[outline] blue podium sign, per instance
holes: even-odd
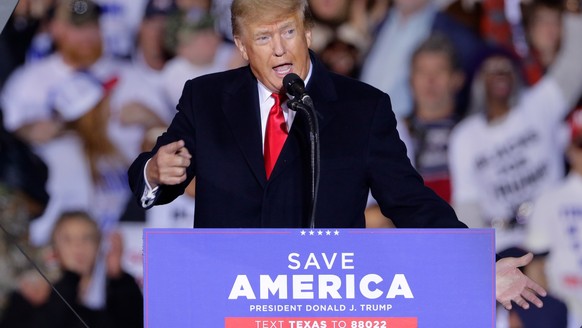
[[[145,327],[305,328],[337,328],[471,327],[495,327],[495,274],[494,233],[491,229],[194,229],[144,229],[144,297]]]

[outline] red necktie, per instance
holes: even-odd
[[[273,92],[272,97],[274,98],[275,102],[270,110],[266,126],[264,146],[264,155],[265,167],[267,179],[269,178],[284,144],[288,134],[287,127],[281,104],[281,96]]]

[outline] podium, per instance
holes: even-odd
[[[168,327],[243,328],[330,328],[495,327],[495,243],[493,229],[145,229],[143,237],[144,265],[144,324],[146,328]]]

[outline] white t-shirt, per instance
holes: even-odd
[[[64,62],[60,54],[56,53],[46,58],[20,68],[9,78],[0,97],[4,116],[4,124],[7,130],[13,131],[27,124],[36,122],[45,119],[50,119],[54,117],[53,107],[54,97],[59,86],[71,76],[75,71]],[[89,67],[88,72],[101,82],[105,83],[116,80],[125,63],[104,57]]]
[[[120,121],[120,116],[123,106],[131,102],[136,102],[142,104],[153,112],[168,125],[175,113],[174,106],[170,106],[166,101],[163,92],[161,76],[161,72],[150,69],[142,64],[135,64],[123,71],[110,99],[111,116],[108,128],[108,134],[119,150],[126,158],[131,161],[137,157],[141,151],[141,146],[145,132],[143,127],[135,125],[123,125]]]
[[[30,242],[34,245],[46,245],[50,240],[50,236],[55,222],[62,212],[74,210],[87,210],[91,204],[92,183],[89,170],[80,140],[74,133],[69,133],[52,140],[37,149],[38,154],[48,167],[48,179],[46,187],[50,197],[48,205],[42,216],[32,221],[30,228]]]
[[[213,63],[205,66],[197,66],[192,64],[182,57],[176,57],[167,62],[162,72],[162,83],[167,100],[173,107],[177,104],[182,93],[185,82],[191,79],[204,75],[223,71],[229,68],[229,64],[237,48],[224,42],[217,50]]]
[[[14,72],[7,81],[0,99],[2,106],[4,117],[4,124],[7,130],[13,131],[29,123],[51,118],[53,114],[51,106],[53,100],[52,98],[57,86],[71,76],[74,71],[64,63],[60,55],[55,54],[47,58],[21,67]]]
[[[569,308],[578,318],[577,326],[582,325],[582,176],[575,173],[570,173],[565,181],[557,187],[541,194],[534,204],[532,212],[528,222],[524,247],[534,253],[549,252],[545,268],[550,291],[567,302]]]
[[[82,142],[75,133],[70,132],[56,138],[37,148],[37,152],[46,164],[48,168],[49,176],[47,183],[47,191],[50,196],[48,205],[42,216],[32,221],[30,231],[31,245],[46,245],[49,241],[51,232],[56,221],[61,214],[66,211],[79,210],[86,211],[95,219],[102,231],[107,232],[114,229],[125,207],[130,194],[127,178],[126,167],[123,163],[103,160],[99,161],[97,166],[102,183],[94,183],[90,171],[89,164],[84,152]]]
[[[452,204],[479,204],[482,219],[489,224],[494,220],[508,220],[515,217],[516,211],[521,204],[530,201],[542,191],[558,182],[563,176],[563,151],[566,143],[560,140],[559,127],[567,111],[567,107],[561,91],[558,86],[552,79],[546,78],[525,93],[517,105],[504,117],[494,122],[488,122],[484,114],[479,113],[465,119],[454,128],[450,138],[449,161],[452,183]]]

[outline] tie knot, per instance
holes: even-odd
[[[272,93],[271,97],[273,97],[275,101],[275,105],[277,106],[281,106],[281,103],[285,101],[286,99],[286,95],[283,93]]]

